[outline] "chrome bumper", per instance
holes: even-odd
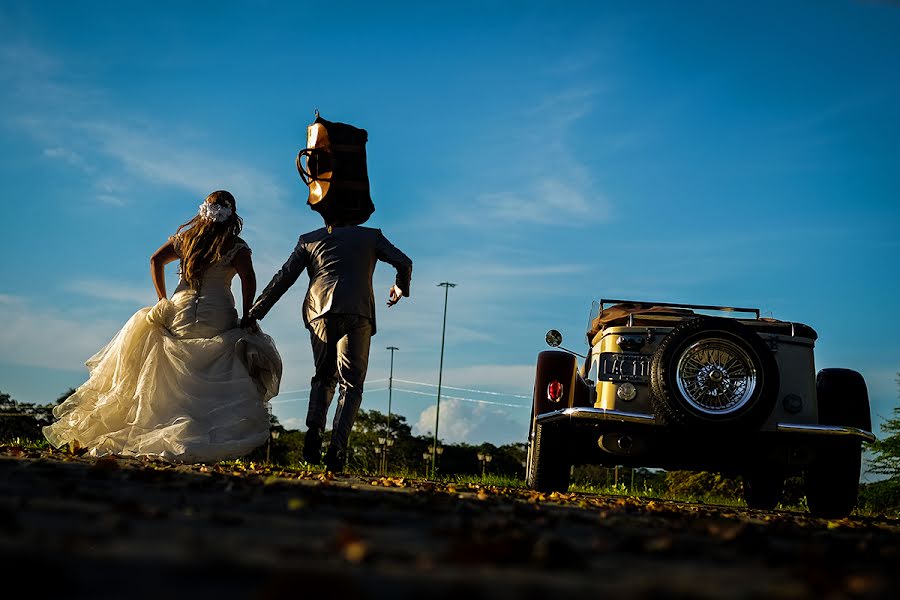
[[[546,423],[569,420],[604,421],[653,425],[657,423],[655,415],[629,412],[611,409],[579,407],[572,407],[542,414],[537,416],[536,420],[541,423]],[[776,428],[777,432],[835,436],[858,437],[863,441],[870,442],[875,441],[876,437],[873,433],[854,427],[811,424],[777,423]]]
[[[633,423],[648,424],[655,424],[656,420],[655,416],[641,413],[633,413],[611,409],[590,408],[580,407],[573,407],[542,414],[537,416],[536,420],[541,423],[572,419],[585,420],[595,420]]]
[[[782,432],[817,434],[821,435],[836,436],[857,437],[866,442],[871,442],[876,440],[876,436],[872,433],[855,427],[807,424],[781,423],[777,423],[777,431]]]

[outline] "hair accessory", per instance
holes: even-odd
[[[199,207],[198,215],[205,221],[223,222],[229,218],[233,213],[232,208],[212,203],[203,202]]]

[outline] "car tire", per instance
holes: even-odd
[[[817,450],[815,459],[807,468],[805,476],[807,503],[811,514],[818,517],[832,519],[844,518],[850,515],[857,504],[862,455],[861,441],[854,439],[841,439],[823,445]],[[817,402],[820,424],[856,427],[867,431],[871,431],[871,418],[866,384],[860,373],[847,369],[823,369],[816,377]]]
[[[735,319],[701,316],[678,324],[663,340],[652,357],[650,370],[651,402],[657,414],[671,425],[694,428],[735,429],[757,429],[769,416],[776,402],[779,384],[779,370],[773,354],[757,333]]]
[[[570,477],[571,465],[568,460],[567,440],[563,433],[562,427],[558,424],[549,424],[533,423],[533,432],[528,451],[526,482],[529,488],[543,493],[567,491],[570,483]]]
[[[782,498],[784,484],[784,476],[777,466],[768,466],[751,469],[743,476],[743,490],[745,502],[749,508],[759,510],[774,510]]]

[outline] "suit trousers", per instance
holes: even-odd
[[[310,430],[322,432],[326,423],[328,410],[338,382],[340,386],[339,399],[333,423],[331,443],[331,451],[346,450],[351,430],[362,401],[363,388],[367,370],[372,330],[372,321],[364,316],[350,314],[328,314],[310,322],[311,343],[315,367],[315,373],[311,380],[310,398],[306,423]]]

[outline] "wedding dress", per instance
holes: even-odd
[[[90,378],[52,412],[58,420],[42,429],[46,437],[56,448],[74,442],[94,456],[119,455],[157,458],[174,462],[213,462],[241,457],[265,443],[269,434],[269,400],[278,393],[282,370],[282,361],[272,339],[262,332],[253,333],[239,328],[231,282],[237,272],[230,263],[239,250],[248,246],[239,237],[233,248],[218,262],[205,268],[198,290],[181,280],[171,300],[164,299],[135,313],[110,342],[86,362]]]

